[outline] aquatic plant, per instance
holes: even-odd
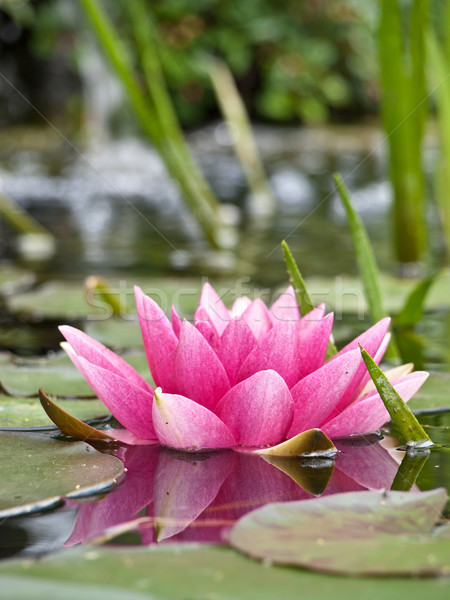
[[[379,46],[382,98],[382,116],[390,154],[390,175],[394,196],[393,219],[394,245],[397,260],[403,263],[415,263],[422,260],[426,245],[426,231],[424,181],[421,150],[427,113],[425,71],[425,36],[428,13],[428,0],[415,0],[405,9],[398,0],[382,0],[379,34]]]
[[[81,331],[67,325],[60,328],[67,341],[63,346],[92,389],[122,425],[142,440],[153,440],[175,449],[192,451],[216,448],[273,446],[313,428],[320,428],[328,437],[335,438],[375,431],[388,420],[389,415],[374,386],[369,383],[369,376],[358,347],[360,343],[379,363],[389,342],[389,317],[381,320],[326,361],[326,354],[333,322],[333,313],[326,315],[323,305],[301,315],[291,286],[268,308],[260,299],[238,298],[229,311],[209,283],[205,283],[193,322],[181,319],[172,307],[172,323],[155,301],[145,295],[139,287],[135,288],[137,310],[149,367],[157,390],[120,357]],[[411,398],[427,378],[427,373],[399,369],[391,373],[394,386],[405,400]]]

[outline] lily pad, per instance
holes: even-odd
[[[43,388],[50,394],[62,397],[78,397],[91,398],[95,395],[82,376],[65,353],[61,352],[50,358],[30,359],[19,361],[14,364],[0,363],[0,386],[6,394],[13,396],[37,396],[39,388]],[[128,352],[123,355],[124,359],[152,384],[150,374],[144,350]]]
[[[306,282],[309,291],[316,305],[323,301],[338,312],[367,315],[368,307],[364,295],[362,282],[358,277],[345,276],[337,278],[324,278],[316,277],[308,278]],[[403,279],[384,274],[380,274],[380,284],[383,291],[383,301],[385,309],[389,314],[395,314],[401,310],[408,296],[421,280],[417,279]],[[448,300],[450,292],[450,271],[446,270],[436,278],[431,289],[428,294],[425,303],[425,309],[436,309],[448,306]]]
[[[37,396],[40,387],[44,387],[50,394],[69,397],[92,397],[96,395],[93,392],[82,376],[74,366],[45,366],[35,367],[10,365],[0,367],[0,385],[4,392],[12,396]]]
[[[21,429],[33,427],[53,427],[53,423],[47,416],[43,409],[38,398],[13,397],[0,394],[0,428],[17,428]],[[55,402],[64,410],[72,414],[82,421],[96,420],[104,417],[109,414],[104,404],[100,400],[94,399],[85,400],[87,399],[70,400],[60,399]]]
[[[352,575],[408,575],[433,576],[450,575],[450,537],[429,532],[439,517],[447,499],[447,492],[441,488],[421,494],[364,492],[353,492],[324,497],[307,501],[270,504],[244,516],[229,531],[228,540],[233,547],[253,557],[279,564],[293,565],[325,572]]]
[[[0,445],[2,449],[2,460],[0,464],[0,479],[2,483],[0,494],[0,518],[27,514],[51,508],[58,505],[64,496],[74,498],[104,491],[112,487],[123,472],[123,466],[120,460],[113,456],[101,454],[84,442],[70,443],[52,439],[41,435],[11,432],[0,432]]]
[[[56,318],[63,317],[71,320],[83,318],[88,314],[89,308],[86,301],[84,289],[82,283],[74,284],[67,282],[58,282],[54,281],[45,284],[31,291],[9,297],[7,303],[9,310],[13,313],[42,318]]]
[[[408,404],[411,409],[415,412],[430,411],[445,408],[450,408],[450,373],[446,373],[436,372],[431,374],[417,394],[412,398]]]
[[[14,268],[15,267],[7,267],[3,266],[0,271],[0,294],[5,296],[15,294],[19,292],[23,292],[28,289],[34,284],[36,277],[32,272]]]
[[[103,321],[88,321],[85,328],[85,332],[89,335],[105,345],[114,349],[119,348],[131,348],[142,347],[143,344],[141,331],[137,319],[132,319],[113,318]]]
[[[9,310],[14,314],[30,315],[34,317],[60,319],[64,321],[84,318],[88,315],[93,315],[99,320],[111,318],[112,312],[102,294],[94,290],[86,296],[84,282],[71,282],[51,281],[23,294],[17,294],[7,299]],[[198,279],[175,278],[153,279],[134,278],[128,280],[113,278],[108,281],[110,291],[117,294],[120,304],[123,308],[123,314],[135,313],[133,286],[138,285],[161,305],[165,311],[169,312],[172,303],[176,303],[182,314],[193,313],[197,305],[200,292],[200,284]],[[230,284],[228,288],[233,289]]]
[[[429,596],[436,600],[447,597],[450,590],[450,580],[366,579],[334,577],[317,573],[259,564],[226,548],[208,545],[176,544],[141,549],[123,550],[100,548],[86,548],[72,550],[34,562],[28,561],[10,561],[0,565],[0,585],[8,592],[9,596],[23,600],[46,600],[50,597],[78,600],[83,597],[93,600],[112,600],[125,597],[130,600],[167,600],[175,598],[179,600],[273,600],[281,597],[285,600],[297,600],[301,597],[319,600],[348,600],[349,596],[370,599],[397,600],[405,597],[409,600],[421,600]]]

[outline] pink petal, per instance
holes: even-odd
[[[159,461],[154,483],[154,515],[158,541],[172,537],[185,529],[211,504],[231,470],[235,459],[235,453],[231,452],[214,453],[200,461],[195,457],[180,456],[176,453],[162,450]]]
[[[326,305],[322,304],[315,308],[301,318],[298,324],[298,328],[300,337],[306,336],[315,326],[317,322],[323,320],[325,313],[325,306]]]
[[[260,299],[257,299],[252,302],[242,314],[241,317],[247,324],[250,328],[257,340],[261,340],[272,327],[272,318],[266,306]]]
[[[178,340],[170,323],[163,311],[152,299],[145,295],[139,287],[135,286],[136,305],[143,338],[145,350],[149,367],[156,385],[163,387],[168,392],[173,391],[173,385],[172,380],[174,353],[178,343]]]
[[[311,320],[307,328],[303,324],[300,334],[300,373],[301,377],[305,377],[322,366],[324,362],[333,324],[333,313],[331,313],[319,320]],[[305,316],[302,321],[307,318]]]
[[[236,383],[238,372],[242,364],[256,345],[256,339],[245,321],[235,318],[230,321],[216,345],[216,353],[219,359],[222,363],[228,376],[231,387]]]
[[[179,344],[175,353],[173,368],[174,391],[195,401],[212,410],[220,399],[228,390],[230,386],[226,372],[222,364],[212,348],[195,326],[184,320],[181,330]]]
[[[272,305],[270,311],[270,312],[275,324],[278,321],[294,321],[298,322],[300,319],[300,314],[296,299],[294,290],[292,286],[289,286]]]
[[[335,360],[344,353],[359,347],[359,342],[364,347],[371,356],[376,356],[381,358],[379,350],[386,342],[386,335],[390,322],[390,318],[385,318],[380,321],[370,328],[347,345],[337,354],[330,360]],[[345,394],[336,408],[336,414],[338,414],[353,402],[357,397],[367,381],[367,370],[364,362],[362,362],[351,383],[348,387]]]
[[[332,360],[344,353],[359,347],[359,343],[365,348],[369,347],[371,349],[366,351],[372,356],[374,356],[384,339],[390,324],[390,318],[386,317],[375,324],[353,340],[344,347],[339,352]]]
[[[71,346],[64,346],[67,352],[95,393],[103,402],[120,423],[138,437],[144,439],[155,439],[156,435],[152,422],[152,413],[153,393],[138,387],[131,382],[112,372],[89,362],[84,358],[75,354]]]
[[[213,413],[203,406],[190,399],[180,395],[163,393],[156,390],[153,406],[153,422],[157,436],[161,444],[179,450],[196,451],[204,449],[216,449],[232,447],[236,445],[236,441],[227,426]]]
[[[176,310],[175,306],[172,306],[171,309],[172,327],[175,334],[178,339],[180,335],[181,326],[182,322]]]
[[[220,336],[230,320],[230,315],[228,310],[221,299],[213,288],[209,283],[205,283],[203,287],[198,308],[197,309],[194,316],[194,320],[195,324],[201,321],[208,320],[214,327]]]
[[[195,325],[197,329],[203,336],[210,346],[214,347],[219,339],[219,336],[215,327],[207,320],[202,321],[197,321]]]
[[[216,413],[230,429],[239,444],[245,446],[251,446],[274,445],[283,440],[292,420],[293,412],[293,406],[291,394],[283,379],[273,369],[259,372],[233,387],[216,406]]]
[[[89,362],[112,372],[128,380],[135,385],[151,393],[152,393],[152,388],[130,365],[119,356],[94,339],[83,332],[70,326],[60,326],[59,329],[71,346],[76,354],[83,357]]]
[[[352,404],[333,419],[321,427],[326,435],[333,438],[344,437],[355,434],[362,434],[372,432],[377,430],[385,423],[389,420],[389,415],[378,393],[374,393]],[[405,402],[412,398],[428,377],[428,373],[418,371],[404,377],[393,383],[396,390]]]
[[[290,438],[302,432],[315,427],[320,427],[331,413],[340,400],[358,368],[362,359],[359,349],[348,352],[335,360],[326,364],[298,382],[291,390],[294,406],[294,415],[292,424],[286,437]]]
[[[300,378],[300,361],[304,359],[300,358],[297,324],[287,321],[280,321],[273,327],[251,352],[245,360],[238,373],[238,381],[241,381],[260,371],[270,369],[276,371],[285,381],[288,387],[292,387]]]
[[[230,316],[233,318],[239,316],[241,316],[248,307],[252,302],[246,295],[242,297],[238,297],[234,302],[230,311]]]

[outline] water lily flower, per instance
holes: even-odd
[[[62,345],[93,390],[119,422],[140,440],[157,440],[162,445],[185,451],[208,449],[274,446],[312,428],[319,428],[333,439],[377,430],[390,418],[376,390],[367,385],[369,377],[358,347],[359,343],[379,363],[389,342],[389,318],[383,319],[355,339],[329,360],[325,360],[333,322],[333,313],[325,315],[325,306],[319,306],[304,316],[300,315],[293,289],[289,287],[269,309],[260,299],[237,298],[230,311],[207,282],[203,288],[193,323],[181,319],[173,307],[171,322],[156,302],[144,294],[140,288],[135,288],[137,310],[148,364],[157,390],[119,356],[79,330],[65,325],[60,328],[67,342]],[[394,371],[393,385],[406,402],[415,394],[428,376],[423,372],[407,373]]]

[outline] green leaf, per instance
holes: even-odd
[[[53,427],[53,423],[44,412],[38,398],[33,398],[13,397],[0,394],[0,428],[16,428],[23,429],[33,427]],[[86,400],[82,399],[76,400],[70,400],[58,399],[58,405],[66,411],[74,415],[83,421],[96,420],[104,417],[109,413],[104,405],[100,400],[92,399]]]
[[[285,240],[283,240],[281,244],[286,265],[290,281],[294,289],[301,315],[304,315],[313,310],[314,305],[307,289],[304,281],[299,269]],[[328,344],[327,353],[327,358],[329,358],[337,353],[337,349],[331,339]]]
[[[346,213],[352,238],[360,275],[362,279],[366,298],[373,322],[377,322],[388,315],[383,307],[383,300],[379,278],[379,272],[375,257],[367,232],[359,216],[354,208],[350,197],[340,174],[334,174],[334,180]],[[393,339],[391,339],[390,346],[388,350],[388,356],[395,357],[399,357],[399,352]]]
[[[109,435],[85,423],[66,411],[62,406],[57,404],[46,395],[41,388],[39,391],[40,403],[45,412],[51,420],[60,430],[64,434],[77,440],[91,442],[95,441],[110,442],[114,441]]]
[[[294,289],[299,307],[301,315],[304,315],[313,310],[314,305],[310,296],[298,267],[293,257],[288,245],[284,239],[281,243],[284,257],[290,281]]]
[[[242,517],[229,531],[228,540],[233,547],[255,558],[280,564],[293,565],[325,572],[350,575],[368,575],[437,576],[447,574],[450,557],[450,536],[429,534],[441,513],[448,495],[444,489],[438,489],[417,495],[400,492],[349,492],[305,501],[269,504]]]
[[[403,307],[394,319],[395,324],[400,327],[412,327],[422,319],[424,304],[430,289],[438,274],[435,274],[420,281],[409,294]]]
[[[10,561],[0,564],[0,584],[10,596],[22,600],[47,600],[50,596],[67,600],[78,600],[83,597],[92,600],[114,600],[125,597],[130,600],[193,600],[273,600],[281,597],[285,600],[299,600],[299,597],[317,600],[347,600],[351,597],[370,599],[396,600],[406,597],[410,600],[421,600],[425,597],[445,598],[450,590],[450,579],[433,579],[377,578],[345,578],[256,563],[228,548],[209,545],[172,544],[138,549],[84,548],[71,550],[35,561]]]
[[[353,244],[359,268],[359,272],[362,278],[365,292],[372,318],[374,321],[378,321],[387,316],[383,306],[382,294],[379,279],[379,273],[374,253],[365,228],[359,216],[354,208],[350,197],[340,174],[336,173],[334,179],[337,189],[345,210],[353,242]]]
[[[409,445],[424,446],[432,446],[431,440],[407,405],[402,399],[384,374],[369,354],[360,346],[362,356],[372,380],[397,430],[401,436],[403,442]]]
[[[333,456],[337,453],[337,449],[329,438],[319,429],[315,428],[303,432],[293,437],[286,441],[271,447],[254,451],[254,453],[263,456],[292,457],[329,457]]]
[[[83,442],[70,443],[56,440],[41,435],[12,432],[0,432],[0,445],[2,449],[2,459],[0,463],[0,479],[2,483],[0,491],[0,517],[7,517],[45,510],[58,505],[63,497],[79,497],[104,491],[112,486],[123,472],[123,466],[120,460],[112,456],[101,454]]]

